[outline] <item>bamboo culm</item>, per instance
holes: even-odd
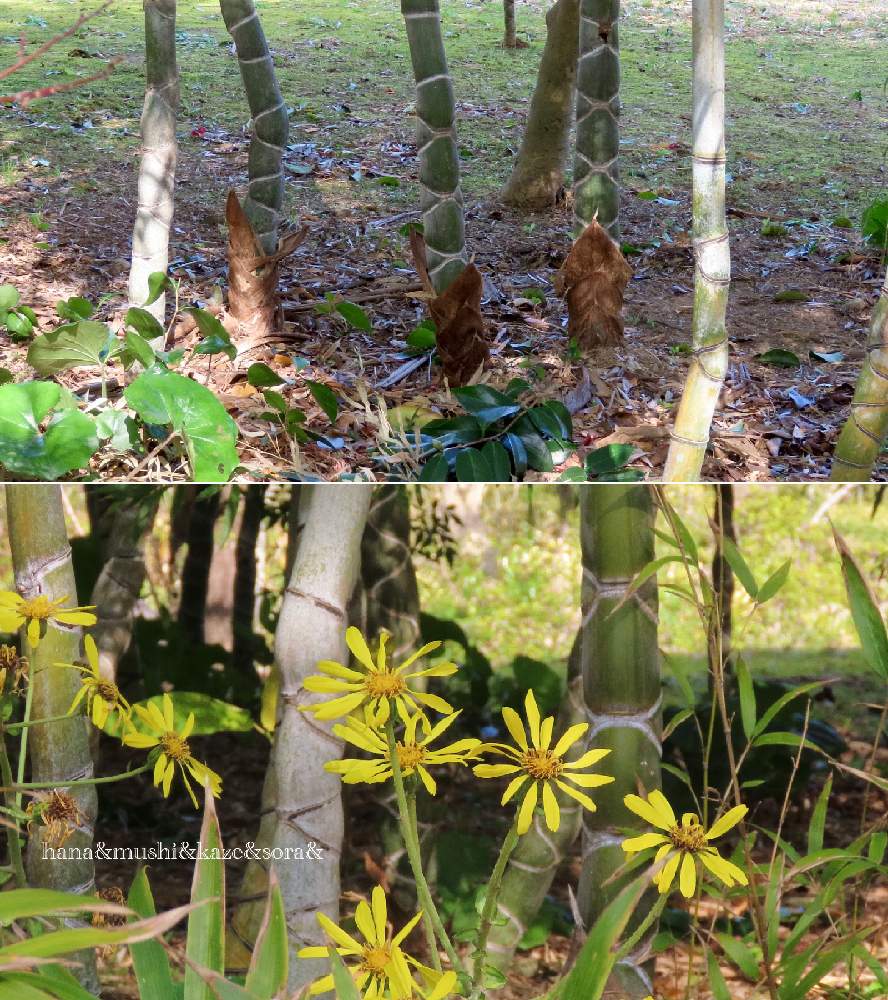
[[[296,990],[327,971],[322,960],[294,960],[300,946],[324,944],[324,936],[315,918],[319,911],[338,921],[343,821],[340,777],[324,770],[324,763],[342,755],[342,742],[332,734],[332,724],[319,722],[299,707],[322,696],[308,694],[302,685],[321,659],[349,662],[345,638],[348,603],[358,575],[360,548],[372,487],[341,488],[327,485],[300,486],[299,515],[299,540],[275,635],[275,660],[281,679],[277,724],[263,792],[262,817],[256,842],[258,848],[295,849],[314,843],[322,857],[305,865],[289,863],[275,865],[284,902],[291,950],[290,987]],[[232,920],[232,932],[248,947],[255,938],[263,912],[268,872],[258,863],[248,865],[240,894],[242,900]]]
[[[416,87],[417,142],[420,167],[421,206],[429,274],[435,290],[440,295],[465,269],[467,262],[464,227],[464,204],[460,184],[460,165],[454,120],[455,114],[453,87],[445,52],[438,0],[401,0]]]
[[[5,486],[8,531],[16,588],[27,600],[41,594],[52,600],[63,598],[75,605],[77,596],[60,486],[37,484]],[[49,620],[38,648],[25,650],[29,660],[30,719],[57,717],[67,713],[80,687],[80,673],[55,666],[59,663],[74,663],[81,659],[81,630]],[[93,778],[93,764],[89,744],[89,723],[82,712],[25,730],[32,783],[49,783],[63,792],[69,783]],[[29,886],[90,895],[95,892],[95,873],[92,859],[43,859],[43,827],[35,826],[27,841],[26,870]],[[71,786],[70,794],[84,818],[65,846],[82,852],[92,846],[97,805],[96,789],[92,784]],[[77,953],[76,960],[83,963],[78,975],[86,989],[98,989],[93,952]],[[82,922],[74,918],[64,920],[68,926],[82,926]]]
[[[848,418],[840,434],[830,475],[831,481],[868,481],[888,434],[888,270],[873,313],[870,334],[867,344],[867,354],[857,383]]]
[[[634,822],[622,802],[626,794],[660,787],[661,725],[660,661],[657,638],[658,606],[656,578],[650,578],[625,601],[629,585],[640,570],[654,558],[654,511],[650,488],[642,485],[603,485],[581,492],[582,588],[582,667],[589,745],[613,750],[601,764],[616,780],[598,791],[596,812],[583,812],[583,861],[577,901],[587,930],[626,883],[623,879],[608,880],[624,863],[622,829]],[[640,998],[652,993],[648,960],[653,927],[637,947],[614,966],[613,998]],[[643,919],[647,904],[638,910],[636,925]]]
[[[693,63],[694,85],[693,140],[693,240],[695,260],[695,290],[692,323],[692,354],[687,379],[672,433],[663,478],[667,482],[697,481],[700,477],[714,414],[728,368],[729,354],[726,317],[731,275],[730,249],[725,208],[725,99],[724,0],[693,0]]]
[[[131,266],[128,285],[128,296],[131,304],[142,308],[149,296],[148,279],[153,272],[167,272],[170,231],[174,210],[174,192],[177,155],[176,120],[179,97],[178,71],[176,61],[176,0],[144,0],[146,71],[146,91],[141,120],[141,158],[138,181],[138,207],[133,231]],[[162,294],[155,302],[144,307],[162,322],[165,314],[165,298]]]
[[[619,240],[619,172],[620,59],[618,34],[619,0],[580,0],[579,48],[576,81],[576,139],[574,177],[574,234],[578,237],[595,218],[614,240]]]
[[[289,133],[289,116],[279,88],[273,62],[259,18],[252,0],[220,0],[221,11],[227,28],[234,42],[245,92],[252,117],[252,132],[248,160],[248,192],[243,204],[244,211],[265,253],[272,254],[277,250],[284,186],[282,161]]]

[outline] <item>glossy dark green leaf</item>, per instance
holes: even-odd
[[[165,332],[163,327],[153,314],[144,309],[137,307],[132,307],[127,310],[125,318],[125,325],[143,338],[148,341],[163,337]]]
[[[263,392],[263,397],[266,403],[280,414],[285,414],[288,410],[286,399],[279,391],[268,389]]]
[[[433,323],[427,322],[419,325],[407,336],[406,340],[407,346],[418,351],[424,351],[429,350],[435,347],[437,342],[436,333]]]
[[[194,353],[200,355],[214,355],[220,353],[224,353],[233,360],[238,352],[232,343],[228,332],[218,318],[206,310],[195,308],[191,308],[184,311],[190,314],[194,319],[202,335],[201,339],[194,348]]]
[[[266,388],[282,384],[285,380],[267,365],[260,362],[249,365],[247,373],[247,380],[250,385],[259,388]]]
[[[449,475],[449,465],[445,454],[438,454],[425,463],[420,472],[418,478],[418,482],[447,482]]]
[[[90,319],[95,311],[94,307],[91,302],[85,298],[80,296],[73,296],[66,300],[59,300],[56,304],[56,312],[61,319],[75,323],[82,319]]]
[[[455,465],[456,479],[461,482],[478,482],[482,483],[491,481],[491,471],[485,457],[480,450],[473,448],[460,449],[456,456]]]
[[[528,454],[523,440],[516,433],[508,432],[502,438],[504,445],[511,454],[517,480],[521,481],[526,474],[528,467]]]
[[[586,457],[585,468],[589,478],[605,478],[617,472],[625,466],[635,451],[635,446],[628,444],[611,444],[591,451]]]
[[[372,324],[370,319],[366,312],[359,306],[349,301],[341,301],[336,303],[335,309],[346,321],[350,326],[367,333],[371,332],[372,328]]]
[[[422,438],[435,440],[445,448],[460,444],[470,444],[484,436],[480,422],[472,416],[467,415],[458,417],[431,421],[423,426],[421,430]]]
[[[453,393],[462,406],[480,422],[484,428],[504,418],[512,416],[520,412],[521,406],[508,396],[501,392],[488,386],[480,385],[475,385],[454,389]]]
[[[481,450],[490,472],[490,482],[509,483],[512,479],[509,453],[501,442],[495,440],[486,442]]]
[[[775,367],[788,368],[798,368],[801,364],[799,357],[791,351],[779,348],[775,348],[755,356],[761,363]]]
[[[106,325],[89,320],[81,320],[75,323],[66,324],[36,338],[30,345],[27,356],[28,362],[40,375],[53,375],[66,370],[84,366],[99,367],[121,349],[121,343]]]
[[[164,292],[168,290],[173,291],[173,284],[164,272],[154,272],[149,275],[148,282],[148,297],[142,306],[150,305],[157,301]]]

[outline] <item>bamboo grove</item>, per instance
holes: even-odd
[[[144,868],[129,887],[129,920],[84,924],[84,912],[119,909],[125,897],[96,899],[93,863],[84,856],[95,835],[97,790],[144,775],[159,795],[203,807],[203,844],[222,844],[214,800],[226,795],[222,778],[196,751],[192,736],[214,731],[208,712],[221,702],[178,689],[128,702],[117,666],[132,638],[133,607],[145,575],[144,543],[162,506],[173,527],[187,512],[190,549],[221,514],[220,493],[179,492],[168,513],[159,489],[89,492],[104,560],[88,606],[78,606],[60,486],[6,486],[6,513],[15,589],[0,592],[0,630],[19,634],[19,649],[3,646],[2,780],[8,817],[9,914],[44,905],[79,933],[51,929],[0,944],[0,985],[31,985],[35,997],[86,1000],[98,989],[92,946],[128,943],[144,999],[170,995],[176,975],[156,937],[188,915],[184,997],[205,1000],[220,995],[252,1000],[329,992],[347,1000],[389,996],[483,1000],[508,982],[517,950],[569,853],[582,859],[573,893],[580,935],[575,958],[553,985],[547,1000],[652,997],[654,938],[671,893],[687,901],[696,923],[701,894],[726,915],[745,905],[751,922],[742,947],[760,949],[755,975],[772,1000],[801,1000],[838,963],[854,963],[885,987],[885,973],[867,950],[866,925],[840,923],[811,941],[802,934],[823,913],[822,885],[878,876],[887,843],[877,821],[844,851],[821,850],[831,778],[810,821],[807,857],[788,846],[761,851],[746,817],[754,783],[737,778],[757,753],[798,755],[815,735],[806,711],[802,734],[779,730],[782,707],[810,698],[821,682],[791,686],[773,706],[752,683],[731,625],[730,595],[741,586],[757,614],[786,584],[788,562],[760,582],[735,538],[732,494],[697,491],[688,497],[712,503],[716,556],[712,572],[700,561],[701,543],[678,514],[673,490],[637,484],[602,485],[564,494],[564,517],[574,509],[581,555],[581,600],[560,703],[548,714],[545,687],[538,679],[490,718],[481,737],[472,701],[452,702],[470,658],[456,657],[417,625],[421,611],[412,554],[417,541],[416,507],[429,499],[402,486],[345,488],[321,484],[231,492],[239,507],[235,594],[255,594],[254,548],[265,523],[287,526],[289,536],[272,662],[257,723],[270,742],[258,821],[240,880],[226,889],[219,855],[201,855],[196,864],[190,906],[158,914]],[[459,819],[433,807],[452,790],[476,783],[486,824],[505,832],[488,880],[474,891],[473,920],[457,930],[434,875],[435,840]],[[710,668],[708,709],[689,702],[663,725],[658,572],[677,565],[682,583],[666,588],[696,610]],[[393,865],[354,910],[355,932],[343,905],[349,826],[359,788],[371,789]],[[874,674],[888,680],[884,623],[849,544],[836,533],[835,544],[853,621]],[[662,741],[695,718],[714,787],[697,790],[686,773],[693,806],[666,781],[678,768],[661,769]],[[100,731],[135,757],[122,771],[95,778]],[[782,901],[802,889],[810,898],[802,919],[786,939],[776,935]],[[57,972],[39,961],[78,951],[78,965]],[[406,891],[412,920],[387,930]],[[726,994],[715,951],[707,952],[717,996]],[[204,640],[206,623],[192,615],[193,650]],[[722,782],[720,739],[727,739],[728,784]],[[726,948],[725,955],[753,975],[735,946]],[[438,526],[423,544],[441,545],[447,536]],[[208,571],[205,559],[186,570],[200,580]],[[194,603],[198,587],[182,582],[183,599]],[[874,771],[850,769],[880,788]],[[728,706],[740,695],[742,725]],[[313,851],[311,865],[286,862]],[[826,753],[837,774],[845,766]]]

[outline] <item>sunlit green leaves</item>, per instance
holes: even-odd
[[[47,376],[78,367],[100,367],[119,352],[121,343],[105,324],[86,319],[68,323],[35,339],[30,346],[27,356],[28,362],[40,375]]]
[[[226,482],[238,463],[236,443],[238,433],[236,424],[222,404],[209,389],[183,376],[155,366],[138,376],[124,392],[126,401],[146,424],[169,426],[180,435],[184,442],[194,480],[207,482]]]
[[[0,385],[0,464],[14,474],[41,479],[54,480],[75,469],[85,467],[99,446],[95,423],[91,417],[74,408],[59,406],[63,395],[60,386],[47,382],[25,382]]]

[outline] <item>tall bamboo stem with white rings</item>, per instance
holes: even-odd
[[[619,153],[620,65],[618,36],[619,0],[580,0],[579,50],[576,80],[576,141],[573,188],[574,200],[574,232],[578,237],[595,218],[614,240],[619,240],[619,185],[618,162]]]
[[[148,278],[153,272],[167,272],[170,232],[174,211],[174,193],[177,155],[176,124],[179,90],[176,56],[176,0],[144,0],[146,91],[141,120],[141,157],[138,180],[138,207],[133,231],[131,264],[128,286],[128,297],[131,304],[142,308],[149,296]],[[164,321],[165,297],[161,296],[146,307],[158,320]]]
[[[730,251],[725,206],[725,99],[724,0],[693,0],[693,240],[695,260],[695,291],[692,322],[692,353],[689,371],[673,429],[663,477],[666,482],[696,481],[700,477],[714,414],[728,368],[729,354],[726,317],[731,275]]]
[[[284,186],[282,161],[288,138],[289,120],[287,109],[280,92],[273,63],[258,14],[252,0],[220,0],[221,11],[227,28],[234,42],[243,83],[252,118],[252,132],[248,158],[248,192],[243,204],[244,211],[265,253],[272,254],[277,250]]]
[[[604,760],[616,781],[598,790],[596,812],[583,811],[583,859],[578,894],[580,912],[588,930],[626,882],[622,880],[608,881],[625,862],[622,831],[633,819],[623,805],[623,796],[660,787],[661,727],[660,655],[658,645],[658,597],[656,577],[650,577],[627,598],[631,583],[640,570],[654,559],[654,507],[651,489],[645,485],[598,485],[581,491],[582,609],[582,670],[590,746],[613,750]],[[649,964],[653,926],[629,955],[615,966],[609,998],[638,1000],[652,993]],[[638,911],[639,922],[646,910],[643,904]]]
[[[429,276],[438,295],[446,290],[466,267],[467,259],[465,246],[464,205],[460,184],[460,165],[454,120],[455,110],[453,87],[445,52],[438,0],[400,0],[416,84],[416,111],[422,217],[427,254]]]

